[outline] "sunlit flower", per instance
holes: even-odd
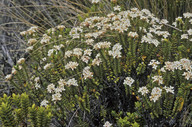
[[[185,72],[181,75],[185,76],[185,79],[190,80],[188,79],[192,79],[192,71],[188,71],[186,72]]]
[[[130,86],[130,88],[133,83],[134,81],[135,80],[130,77],[126,77],[123,84],[126,85]]]
[[[149,93],[149,91],[146,86],[142,86],[144,87],[140,87],[138,91],[139,92],[144,96],[148,93]]]
[[[155,60],[151,60],[149,64],[147,64],[152,66],[152,68],[154,68],[156,70],[158,64],[160,64],[160,62]]]
[[[59,93],[55,93],[57,94],[53,94],[52,97],[52,101],[56,101],[54,102],[61,100],[61,94]]]
[[[8,74],[10,75],[6,75],[5,80],[8,81],[12,79],[12,74]]]
[[[50,68],[51,68],[52,64],[50,63],[49,63],[44,66],[44,70],[46,70]]]
[[[152,76],[153,82],[157,82],[159,84],[157,85],[163,84],[163,80],[162,76],[154,76],[153,78]]]
[[[71,78],[73,79],[69,79],[67,82],[68,87],[69,86],[73,85],[74,86],[78,86],[77,82],[78,81],[74,79],[76,78]]]
[[[51,93],[55,90],[55,86],[52,82],[52,84],[50,84],[47,86],[47,90],[50,94]]]
[[[77,62],[73,62],[71,61],[65,65],[65,69],[72,69],[72,70],[76,69],[76,68],[79,64]]]
[[[43,106],[47,107],[48,103],[48,101],[47,100],[43,100],[41,103],[41,106]]]
[[[181,39],[188,39],[188,34],[182,34],[181,37]]]
[[[99,0],[92,0],[92,3],[95,4],[99,3],[101,1]]]
[[[90,71],[90,67],[88,66],[83,69],[83,73],[84,79],[91,78],[93,77],[93,72]]]
[[[102,126],[105,127],[111,127],[113,125],[107,121],[106,121],[104,125]]]
[[[20,58],[17,62],[17,64],[23,64],[25,62],[25,58]]]
[[[159,98],[160,96],[161,98],[162,89],[159,88],[159,87],[155,87],[152,89],[151,96],[149,98],[151,99],[149,100],[156,102]]]
[[[29,45],[32,45],[38,41],[35,39],[29,39],[28,42]]]
[[[169,87],[164,86],[163,88],[165,89],[168,94],[169,92],[173,94],[174,94],[174,87],[171,86]]]
[[[114,11],[120,11],[121,9],[122,8],[118,5],[112,8],[114,8]]]

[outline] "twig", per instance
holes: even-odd
[[[70,127],[71,122],[73,118],[77,112],[80,108],[79,106],[78,109],[75,111],[68,124],[67,127]]]

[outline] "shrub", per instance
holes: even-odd
[[[145,125],[152,126],[179,126],[179,119],[183,111],[190,103],[192,71],[191,53],[192,47],[191,43],[192,27],[191,13],[184,13],[182,17],[178,17],[173,24],[169,24],[166,19],[159,19],[146,9],[140,10],[136,8],[129,10],[121,10],[121,6],[115,6],[113,12],[106,15],[100,13],[90,14],[84,19],[80,17],[83,22],[79,25],[71,29],[61,25],[49,29],[42,35],[37,32],[41,30],[37,27],[33,27],[28,30],[20,33],[27,39],[29,47],[26,49],[30,56],[27,59],[21,58],[14,67],[12,73],[6,77],[16,87],[19,92],[26,92],[32,101],[39,106],[51,105],[54,120],[58,122],[61,126],[100,126],[104,124],[105,126],[113,124],[113,126],[141,126]],[[96,11],[100,3],[95,2],[92,8]]]

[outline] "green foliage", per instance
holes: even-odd
[[[51,122],[52,114],[50,109],[48,105],[45,109],[45,107],[39,107],[34,104],[31,106],[28,95],[26,93],[22,93],[24,94],[18,95],[13,94],[11,98],[11,96],[7,97],[5,94],[3,98],[0,98],[0,119],[4,127],[12,127],[23,126],[27,126],[29,125],[33,127],[42,127],[49,126],[50,122]]]

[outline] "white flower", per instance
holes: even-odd
[[[104,125],[102,126],[105,127],[111,127],[113,125],[107,121],[106,121]]]
[[[94,65],[100,66],[99,65],[102,61],[100,57],[99,59],[100,55],[101,54],[97,54],[95,60],[94,58],[91,65],[95,66]]]
[[[76,78],[71,78],[73,79],[69,79],[67,82],[68,87],[69,86],[73,85],[74,86],[78,86],[77,82],[78,81],[74,79]]]
[[[10,75],[6,75],[5,80],[8,81],[12,79],[12,74],[8,74]]]
[[[87,49],[84,51],[84,55],[86,55],[91,56],[92,52],[92,49]]]
[[[60,88],[62,87],[57,87],[56,89],[55,87],[55,91],[54,89],[55,93],[62,93],[60,92],[65,91],[64,87]]]
[[[73,53],[73,52],[69,50],[65,52],[65,58],[71,57]]]
[[[142,86],[144,87],[140,87],[138,91],[139,92],[143,95],[145,96],[148,92],[149,94],[149,91],[146,86]]]
[[[180,62],[181,61],[174,61],[173,63],[174,69],[175,69],[178,70],[176,69],[182,70],[182,66]]]
[[[114,11],[120,11],[121,9],[122,8],[118,5],[112,8],[114,8]]]
[[[93,45],[94,40],[92,39],[88,39],[84,42],[88,45]]]
[[[152,90],[151,95],[149,98],[151,99],[149,100],[156,102],[159,98],[161,95],[162,91],[163,90],[158,87],[154,87]]]
[[[93,72],[90,71],[90,67],[88,66],[83,69],[83,73],[84,79],[91,78],[93,77]]]
[[[120,50],[122,49],[122,45],[121,47],[120,43],[118,43],[114,45],[112,49],[113,50],[111,50],[108,52],[110,56],[113,56],[113,58],[120,58],[121,57],[121,53]]]
[[[17,72],[17,71],[13,66],[11,74],[16,74]]]
[[[182,34],[181,37],[181,39],[188,39],[188,34]]]
[[[49,84],[47,87],[48,92],[51,93],[55,90],[55,86],[52,82],[52,84]]]
[[[157,85],[163,84],[163,80],[162,76],[154,76],[153,78],[152,76],[153,82],[157,82],[159,84]]]
[[[171,62],[167,61],[166,63],[165,61],[165,69],[170,71],[174,71],[174,67],[173,62]]]
[[[185,72],[181,75],[185,76],[185,79],[190,80],[188,79],[192,79],[192,72],[190,71],[186,72]]]
[[[73,62],[71,61],[65,65],[65,69],[72,69],[72,70],[76,69],[76,68],[79,64],[77,62]]]
[[[57,55],[57,51],[54,49],[50,49],[48,52],[48,56],[51,56],[54,52],[55,51]]]
[[[191,61],[185,58],[184,58],[180,60],[180,62],[183,68],[184,69],[188,71],[189,70],[191,70],[191,65],[192,65]]]
[[[162,19],[161,22],[163,24],[168,24],[168,21],[166,19]]]
[[[128,36],[135,38],[137,38],[139,35],[138,36],[137,32],[130,32],[129,31]]]
[[[35,39],[29,39],[28,42],[29,45],[32,45],[38,41]]]
[[[43,106],[47,107],[48,101],[47,100],[44,100],[41,102],[41,106]]]
[[[46,61],[47,58],[45,57],[41,59],[43,60],[41,61]]]
[[[187,31],[189,35],[192,35],[192,29],[190,29]]]
[[[76,27],[72,28],[69,34],[72,38],[73,36],[73,39],[80,38],[80,33],[84,32],[82,31],[84,30],[80,27]]]
[[[35,80],[34,78],[35,83],[36,83],[40,82],[40,78],[39,77],[35,77]]]
[[[160,64],[160,62],[155,60],[151,60],[149,64],[147,64],[152,66],[152,68],[154,68],[156,70],[158,64]]]
[[[127,85],[131,87],[132,83],[133,84],[134,81],[135,80],[130,77],[126,77],[123,84]]]
[[[46,70],[50,68],[51,68],[52,64],[50,63],[49,63],[44,66],[44,70]]]
[[[82,57],[82,49],[80,48],[76,48],[74,49],[73,50],[73,55],[78,57],[78,59],[81,55]]]
[[[40,84],[36,83],[35,84],[35,88],[37,89],[41,88]]]
[[[164,86],[163,88],[165,89],[167,93],[169,92],[173,94],[174,94],[174,87],[171,86],[169,87]]]
[[[29,52],[33,50],[33,46],[28,46],[30,47],[26,48],[26,52]]]
[[[25,58],[20,58],[17,62],[17,64],[23,64],[25,62]]]
[[[67,84],[65,80],[64,79],[60,79],[58,82],[59,86],[65,86]]]
[[[110,44],[112,43],[108,42],[104,41],[106,42],[100,42],[96,44],[95,44],[93,48],[96,50],[101,49],[108,48],[112,45]]]
[[[63,25],[59,25],[58,24],[57,29],[61,30],[65,28],[65,26]]]
[[[186,12],[188,13],[185,13],[183,14],[184,18],[188,18],[192,17],[192,13]]]
[[[52,101],[56,101],[55,102],[59,100],[61,100],[61,94],[59,93],[55,93],[57,94],[53,94],[52,97]]]
[[[90,58],[91,57],[83,55],[81,58],[82,61],[86,63],[88,63]]]
[[[95,4],[99,3],[101,1],[99,0],[92,0],[92,3]]]
[[[159,70],[162,72],[166,72],[164,67],[163,67]]]
[[[40,42],[41,44],[45,44],[49,43],[49,42],[51,38],[51,37],[46,34],[44,34],[43,37]]]

